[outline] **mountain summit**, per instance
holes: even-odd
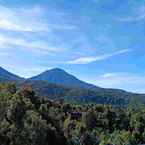
[[[61,85],[69,87],[73,87],[78,88],[76,87],[87,89],[100,88],[95,86],[96,85],[89,84],[85,82],[80,80],[74,76],[68,73],[62,69],[58,68],[54,68],[54,69],[49,70],[42,73],[38,75],[31,78],[29,79],[32,80],[47,81],[47,82],[59,85]]]

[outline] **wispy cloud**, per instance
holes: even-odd
[[[71,24],[65,20],[66,18],[66,14],[64,13],[62,14],[59,10],[54,12],[48,10],[38,5],[35,5],[27,7],[18,7],[16,8],[12,7],[8,7],[1,5],[0,6],[0,11],[1,9],[0,18],[0,33],[1,31],[0,38],[0,49],[22,49],[26,51],[29,51],[40,54],[49,54],[61,52],[65,51],[67,49],[62,46],[61,45],[59,41],[59,47],[56,41],[60,39],[58,35],[56,35],[56,32],[60,32],[60,30],[70,30],[77,29],[76,25]],[[3,31],[9,32],[4,34]],[[35,36],[34,37],[34,33],[29,33],[31,32],[35,32]],[[52,16],[54,16],[54,19],[51,19]],[[11,33],[11,36],[7,35]],[[49,20],[47,17],[48,14]],[[25,36],[27,37],[22,37]]]
[[[115,18],[119,21],[125,22],[138,21],[145,19],[145,6],[143,6],[135,10],[135,13],[134,11],[133,15],[121,17],[119,17]]]
[[[0,29],[15,31],[33,32],[48,31],[49,31],[49,29],[47,25],[43,20],[41,16],[41,14],[43,10],[38,6],[34,6],[30,8],[21,8],[17,9],[11,8],[11,9],[7,7],[0,5],[1,12],[0,15]]]
[[[56,17],[59,19],[59,23],[51,23],[51,20],[48,20],[47,16],[46,18],[46,15],[48,11],[38,5],[34,5],[33,7],[20,8],[14,9],[16,8],[9,8],[2,5],[0,5],[0,11],[1,9],[0,18],[0,29],[15,31],[26,32],[47,32],[52,31],[52,29],[61,29],[69,30],[76,29],[76,26],[72,24],[70,24],[64,21],[65,19],[63,18],[67,16],[63,15],[58,15],[58,12],[54,12],[54,17]]]
[[[41,40],[42,41],[38,40],[35,40],[31,41],[30,39],[28,42],[28,40],[16,37],[14,38],[2,35],[0,35],[0,44],[1,50],[4,49],[4,50],[9,49],[13,49],[14,47],[14,50],[16,46],[17,48],[18,49],[22,49],[26,51],[30,52],[30,51],[35,53],[44,54],[56,53],[61,52],[65,50],[64,48],[56,47],[57,46],[53,46],[47,45],[49,44],[45,41]]]
[[[74,60],[68,61],[68,63],[73,64],[85,64],[92,63],[92,62],[104,60],[114,56],[126,53],[132,51],[131,49],[122,49],[124,50],[120,50],[109,54],[105,54],[96,56],[93,56],[81,57]]]
[[[145,83],[145,76],[143,75],[131,73],[121,72],[112,72],[114,73],[110,72],[112,73],[107,73],[94,77],[91,82],[102,87],[109,88],[117,88],[124,89],[129,91],[141,93],[145,93],[144,87]],[[91,80],[91,78],[88,79]]]

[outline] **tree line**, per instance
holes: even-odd
[[[61,99],[58,101],[53,101],[42,97],[36,96],[31,86],[25,86],[17,90],[15,84],[0,84],[0,144],[3,145],[136,145],[145,143],[145,106],[141,102],[137,103],[137,100],[132,101],[128,107],[116,107],[109,105],[83,104],[74,104],[68,103]]]

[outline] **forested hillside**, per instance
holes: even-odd
[[[15,82],[18,89],[26,85],[31,85],[36,94],[36,95],[50,99],[55,100],[64,99],[68,101],[68,102],[81,103],[86,103],[105,104],[117,106],[126,106],[134,97],[138,97],[143,101],[141,102],[145,102],[145,94],[139,94],[133,93],[118,89],[111,89],[103,88],[90,84],[87,83],[78,79],[74,76],[61,69],[57,68],[46,71],[34,77],[28,79],[22,78],[12,73],[11,73],[4,69],[0,67],[0,81],[1,83],[8,82]]]
[[[31,85],[36,94],[36,95],[45,97],[46,98],[54,100],[64,99],[68,101],[68,102],[81,103],[89,103],[114,105],[117,106],[125,106],[135,97],[141,98],[142,102],[145,102],[145,95],[143,94],[138,94],[127,92],[122,90],[112,89],[102,89],[104,88],[95,91],[95,90],[86,89],[69,87],[55,84],[49,83],[45,81],[27,80],[17,86],[21,87],[20,86],[22,87],[26,85]]]
[[[145,143],[145,106],[138,100],[133,100],[129,103],[128,107],[116,107],[109,105],[104,105],[86,104],[82,105],[70,103],[66,103],[62,98],[58,101],[52,101],[35,95],[35,93],[30,86],[24,86],[18,90],[16,88],[14,84],[1,84],[0,87],[0,145],[136,145]]]

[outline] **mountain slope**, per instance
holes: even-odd
[[[34,90],[36,93],[36,95],[44,97],[55,100],[61,99],[62,98],[72,102],[87,103],[111,104],[114,105],[124,105],[128,104],[131,99],[131,98],[136,97],[142,98],[145,102],[145,94],[136,94],[128,92],[123,90],[115,89],[109,89],[101,88],[91,84],[86,83],[69,74],[63,70],[58,68],[50,70],[40,74],[40,75],[33,77],[29,79],[24,79],[18,76],[11,73],[0,67],[0,82],[16,82],[18,88],[20,88],[23,86],[27,85],[31,85]]]
[[[123,106],[128,104],[132,98],[137,97],[141,99],[143,101],[145,101],[145,95],[143,94],[136,94],[128,92],[122,90],[112,89],[101,89],[97,91],[87,90],[88,89],[74,88],[70,88],[63,86],[49,83],[46,81],[29,80],[25,80],[21,85],[22,86],[31,85],[33,89],[36,93],[36,95],[40,96],[54,100],[64,99],[69,102],[82,103],[91,103],[104,104],[108,104],[120,106]]]
[[[32,80],[47,81],[47,82],[56,84],[65,86],[69,87],[73,87],[78,88],[76,87],[87,89],[99,89],[101,88],[94,86],[96,85],[89,84],[85,82],[78,79],[72,75],[63,70],[58,68],[54,68],[54,69],[49,70],[42,73],[41,74],[31,78],[29,79]]]
[[[9,71],[6,70],[1,67],[0,68],[0,82],[4,82],[15,81],[23,80],[24,79],[14,74],[9,72]]]

